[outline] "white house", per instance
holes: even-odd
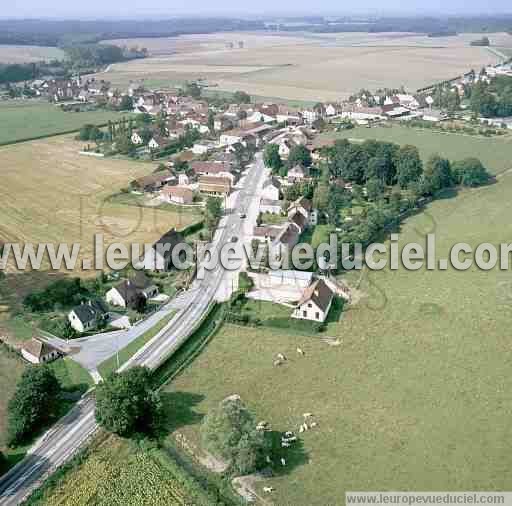
[[[338,114],[338,108],[333,104],[328,104],[325,108],[325,112],[326,116],[330,117],[334,116]]]
[[[262,199],[265,199],[277,201],[280,199],[281,188],[281,184],[275,177],[271,177],[266,180],[263,184],[261,195]]]
[[[302,181],[303,180],[308,177],[309,177],[309,169],[306,168],[300,165],[296,165],[291,169],[288,172],[287,176],[288,182],[293,184],[293,183]]]
[[[150,279],[141,272],[137,272],[136,276],[131,279],[124,280],[112,287],[106,294],[106,300],[109,304],[126,308],[127,307],[132,307],[136,304],[139,297],[143,297],[147,300],[158,295],[158,288]]]
[[[102,302],[98,300],[92,300],[74,307],[68,314],[68,319],[71,325],[77,332],[82,333],[95,329],[102,320],[104,320],[107,311]]]
[[[303,110],[302,112],[302,116],[306,122],[310,124],[314,123],[318,118],[319,120],[319,115],[317,111],[316,111],[312,109],[310,110]]]
[[[190,182],[190,181],[189,177],[185,174],[179,174],[178,177],[178,185],[181,186],[185,186],[189,184]]]
[[[279,200],[275,200],[264,198],[260,198],[260,207],[259,209],[260,213],[268,213],[277,215],[281,214],[283,210],[282,206],[283,202]]]
[[[197,143],[193,145],[192,149],[192,153],[199,155],[207,154],[214,150],[216,146],[214,143],[204,142],[200,142],[202,143]]]
[[[140,145],[143,144],[143,140],[141,136],[140,136],[138,132],[133,132],[131,136],[131,140],[132,144],[136,145]]]
[[[302,298],[298,303],[292,314],[293,318],[310,320],[317,322],[325,322],[334,299],[334,293],[321,278],[312,284],[305,290]]]
[[[48,343],[37,338],[33,338],[24,344],[21,351],[23,357],[29,362],[33,364],[41,364],[50,362],[60,357],[60,352]]]
[[[249,123],[260,123],[258,122],[266,123],[270,123],[276,121],[276,118],[273,117],[263,113],[256,111],[254,111],[251,115],[247,117],[246,121]]]

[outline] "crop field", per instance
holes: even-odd
[[[512,459],[507,442],[512,436],[512,366],[509,335],[512,282],[510,271],[482,271],[473,266],[469,271],[407,270],[351,273],[346,277],[359,293],[358,302],[347,308],[339,322],[330,323],[325,334],[331,338],[327,343],[319,337],[260,327],[254,328],[225,325],[194,363],[165,389],[185,401],[179,413],[184,413],[179,432],[197,447],[199,422],[212,406],[227,396],[238,393],[260,420],[267,420],[274,431],[298,430],[304,412],[314,413],[318,427],[300,435],[300,445],[282,452],[287,466],[276,465],[277,477],[258,482],[257,487],[274,486],[273,505],[318,506],[342,503],[345,490],[505,490],[512,486]],[[434,202],[424,212],[408,220],[402,227],[400,244],[415,242],[424,243],[425,233],[436,232],[437,258],[445,257],[453,243],[510,242],[512,227],[509,217],[512,212],[512,175],[506,173],[495,185],[460,193],[457,197]],[[273,361],[278,352],[288,356],[286,364],[274,368]],[[295,352],[298,345],[307,353],[303,358]]]
[[[371,139],[392,142],[402,145],[409,144],[417,146],[425,162],[432,154],[437,153],[451,160],[459,160],[469,157],[478,157],[485,164],[492,173],[499,174],[512,168],[512,135],[507,135],[500,137],[484,137],[467,135],[455,133],[438,133],[423,129],[415,129],[398,125],[390,127],[376,127],[368,128],[360,127],[335,133],[322,134],[321,139],[339,139],[346,138],[353,141]]]
[[[84,460],[67,472],[57,484],[43,491],[39,498],[31,501],[31,505],[55,506],[73,504],[91,504],[108,506],[119,505],[163,505],[182,506],[189,505],[206,506],[213,503],[189,479],[178,466],[159,450],[146,450],[137,448],[136,444],[114,437],[110,437],[94,448],[94,453],[88,455]]]
[[[402,85],[411,90],[459,75],[466,71],[499,61],[499,56],[483,47],[470,47],[469,42],[479,36],[465,33],[455,37],[429,38],[421,35],[396,33],[380,34],[355,33],[351,34],[311,34],[225,33],[220,34],[185,36],[174,39],[153,39],[147,43],[151,58],[116,64],[111,67],[108,78],[114,82],[124,83],[132,79],[145,79],[149,82],[167,83],[194,78],[205,78],[213,89],[232,91],[242,89],[253,95],[301,100],[339,100],[362,88],[396,87]],[[512,37],[506,34],[489,34],[492,44],[501,49],[512,47]],[[120,44],[143,43],[136,39],[119,41]],[[238,41],[243,42],[243,47],[239,49]]]
[[[24,101],[10,101],[0,103],[0,114],[4,127],[0,129],[0,144],[10,143],[26,139],[52,135],[79,129],[85,124],[89,123],[100,124],[120,118],[120,113],[107,111],[75,112],[64,112],[58,107],[45,101],[28,100]]]
[[[77,154],[82,145],[71,136],[67,135],[15,145],[0,147],[0,165],[2,172],[0,195],[2,202],[2,218],[0,222],[0,239],[5,242],[68,244],[70,248],[73,243],[80,243],[79,264],[75,270],[76,274],[87,276],[96,275],[94,270],[82,270],[82,259],[93,259],[93,234],[104,234],[105,248],[111,243],[140,244],[152,243],[172,227],[183,227],[201,218],[196,215],[152,208],[123,205],[106,199],[130,183],[134,178],[152,173],[154,164],[117,159],[88,157]],[[33,289],[45,285],[53,278],[67,272],[48,274],[45,262],[42,271],[15,273],[11,269],[0,285],[0,320],[10,318],[10,306]],[[15,334],[18,329],[24,334],[30,333],[30,329],[16,328],[16,321],[11,320],[6,330]]]
[[[63,59],[65,55],[64,51],[56,47],[30,46],[2,45],[0,43],[0,63],[18,64],[45,61],[49,61],[55,59]]]

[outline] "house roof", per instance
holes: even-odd
[[[322,279],[316,281],[305,290],[303,295],[301,299],[298,304],[300,306],[310,301],[314,303],[323,311],[326,312],[334,296],[333,292]]]
[[[297,242],[300,235],[300,229],[296,224],[292,223],[288,223],[285,227],[277,237],[276,240],[282,244],[289,245],[295,245]]]
[[[128,301],[142,291],[154,285],[151,279],[146,276],[143,271],[137,271],[135,275],[131,278],[124,280],[117,284],[113,287],[118,291],[125,301]]]
[[[290,220],[291,223],[293,223],[299,227],[301,231],[304,230],[306,224],[306,220],[305,216],[302,213],[298,212],[293,215],[293,216]]]
[[[273,186],[279,189],[281,188],[281,183],[274,177],[269,177],[263,184],[263,188],[265,188],[272,185]]]
[[[207,173],[212,174],[216,174],[222,172],[230,172],[231,168],[230,164],[226,162],[206,161],[197,161],[190,164],[191,169],[197,174],[203,174]]]
[[[22,349],[30,354],[35,357],[39,359],[53,352],[58,350],[49,344],[37,338],[33,338],[24,344]]]
[[[137,186],[144,188],[150,186],[161,184],[168,182],[173,176],[168,172],[164,172],[166,173],[160,175],[156,174],[145,176],[139,178],[134,181]]]
[[[153,246],[154,249],[159,243],[163,245],[170,244],[171,246],[170,250],[165,253],[170,255],[173,248],[178,244],[185,242],[182,234],[173,228],[166,232],[158,241],[157,240]]]
[[[179,197],[188,198],[192,198],[193,196],[193,191],[189,188],[181,186],[167,186],[162,189],[162,193],[172,196]]]
[[[290,205],[289,210],[291,210],[295,208],[302,207],[307,211],[310,212],[312,209],[312,204],[310,200],[303,196],[301,196]]]
[[[82,323],[87,323],[95,320],[106,313],[107,309],[105,305],[102,301],[98,299],[94,299],[76,306],[72,310]]]

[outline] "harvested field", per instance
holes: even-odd
[[[206,78],[211,85],[227,91],[244,90],[254,95],[302,100],[336,100],[344,98],[361,88],[397,87],[401,85],[412,90],[459,75],[466,71],[499,61],[498,55],[483,47],[471,47],[468,43],[478,37],[474,34],[464,34],[454,37],[430,38],[415,34],[369,34],[365,33],[343,34],[308,34],[228,33],[179,37],[176,39],[152,39],[148,44],[152,58],[112,65],[108,77],[114,82],[141,78],[162,83],[193,78]],[[512,47],[512,36],[500,33],[488,35],[493,45],[500,48]],[[243,48],[238,48],[238,41],[243,41]],[[133,43],[124,39],[123,43]]]
[[[65,55],[64,51],[55,47],[33,46],[1,45],[0,46],[0,63],[16,63],[14,64],[47,61],[54,59],[63,59]]]

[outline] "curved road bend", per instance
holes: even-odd
[[[82,447],[98,428],[94,417],[95,406],[94,397],[87,393],[69,413],[60,420],[39,439],[29,451],[25,458],[0,479],[0,505],[11,506],[19,504],[33,492],[50,474],[67,461]],[[224,274],[222,267],[207,271],[188,309],[180,310],[167,326],[161,331],[143,348],[128,361],[121,369],[136,365],[142,365],[155,369],[171,356],[190,335],[196,326],[206,314],[215,297]],[[234,236],[239,236],[243,225],[238,213],[246,213],[256,195],[256,190],[265,172],[260,152],[259,152],[253,165],[249,169],[245,178],[243,187],[237,195],[233,208],[236,212],[226,215],[222,220],[214,241],[218,248],[230,240]]]

